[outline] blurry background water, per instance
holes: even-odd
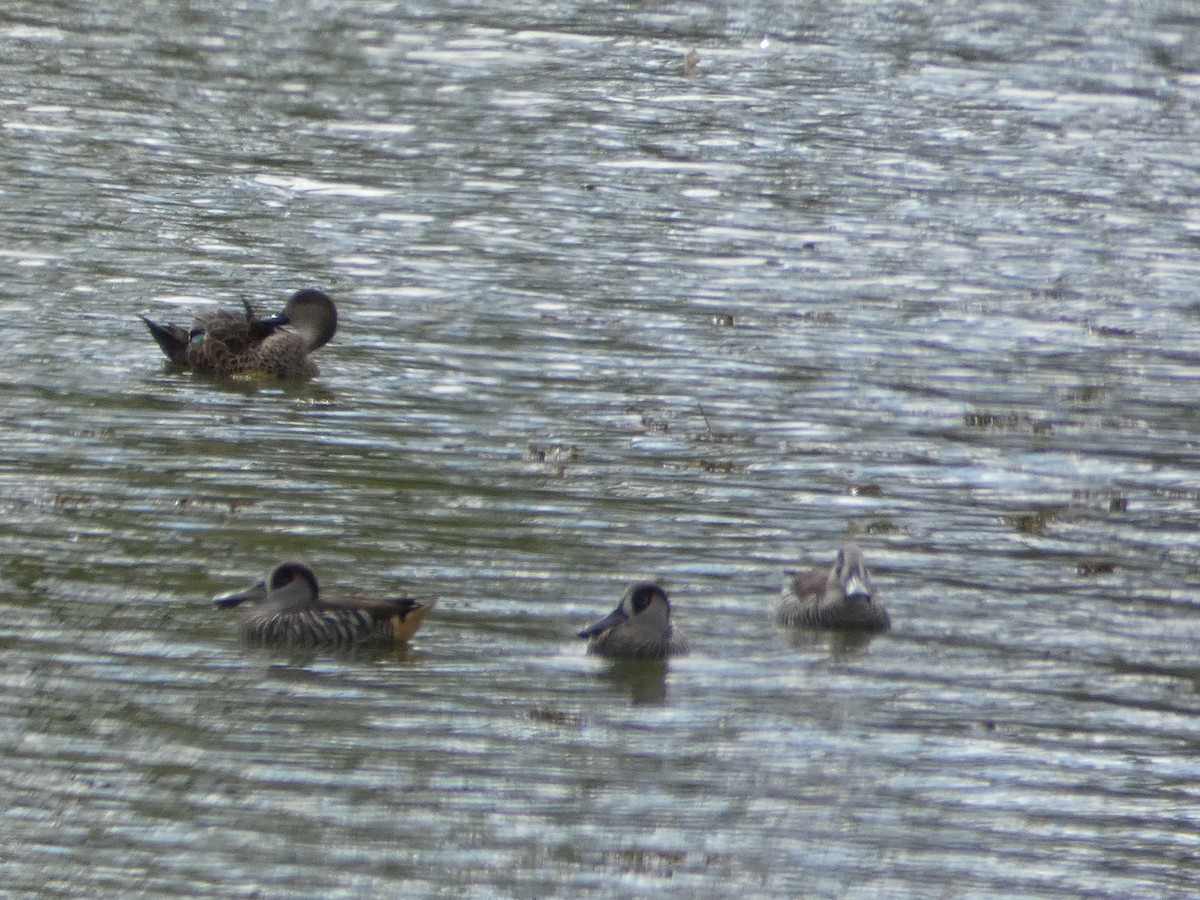
[[[690,896],[1184,896],[1194,891],[1200,836],[1198,784],[1200,383],[1200,14],[1191,2],[447,3],[318,0],[78,4],[13,1],[0,10],[0,530],[0,856],[7,895],[601,895],[651,890]],[[327,588],[437,598],[440,604],[411,648],[298,656],[239,645],[234,616],[208,602],[292,555],[313,561]],[[323,286],[338,299],[343,324],[311,384],[215,383],[168,370],[136,314],[185,322],[197,306],[250,299],[271,313],[301,285]],[[871,642],[778,633],[768,619],[785,568],[827,562],[850,534],[864,545],[896,626]],[[661,578],[696,652],[663,668],[610,666],[585,656],[573,632],[606,612],[634,577]]]

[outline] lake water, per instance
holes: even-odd
[[[235,2],[51,4],[16,1],[0,11],[0,530],[0,875],[6,896],[837,896],[1191,897],[1200,881],[1200,404],[1200,14],[1190,2],[605,3]],[[136,314],[185,322],[196,308],[251,300],[268,313],[304,285],[325,287],[338,301],[342,325],[310,384],[220,383],[169,370]],[[239,644],[235,616],[209,602],[290,556],[311,560],[327,589],[439,600],[411,647],[303,657]],[[870,641],[778,632],[769,617],[786,568],[829,562],[848,535],[862,543],[895,627]],[[695,652],[666,666],[613,666],[587,656],[573,633],[610,610],[629,581],[661,580]]]

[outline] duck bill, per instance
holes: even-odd
[[[257,324],[272,326],[290,325],[290,319],[286,312],[279,312],[281,313],[259,319]]]
[[[870,603],[872,599],[871,591],[867,584],[857,575],[851,575],[844,583],[843,588],[845,597],[849,600],[857,601],[865,605]]]
[[[577,633],[579,638],[589,638],[606,631],[628,620],[627,614],[619,607],[603,619],[584,629]]]
[[[224,607],[233,607],[247,601],[260,602],[267,596],[267,587],[265,581],[261,581],[251,587],[244,590],[214,598],[214,604]]]
[[[426,617],[435,604],[431,602],[418,605],[406,613],[395,616],[391,619],[393,637],[398,642],[406,642],[412,639],[420,628]]]

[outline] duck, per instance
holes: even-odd
[[[322,597],[314,570],[304,562],[288,561],[276,565],[263,580],[246,589],[214,598],[215,604],[228,609],[250,601],[254,604],[244,611],[240,624],[240,636],[248,642],[261,645],[277,644],[306,647],[341,647],[373,642],[405,642],[412,639],[435,603],[404,598],[384,599]]]
[[[578,633],[578,637],[588,640],[588,653],[613,658],[638,659],[658,659],[686,654],[689,649],[687,640],[679,629],[674,627],[670,619],[670,603],[666,592],[655,583],[640,582],[632,585],[626,590],[619,604],[609,615]]]
[[[884,631],[890,628],[891,622],[887,610],[875,595],[863,552],[856,544],[848,543],[840,549],[833,566],[789,573],[774,612],[774,621],[780,626],[872,631]]]
[[[294,293],[281,313],[260,319],[249,302],[243,299],[244,310],[220,309],[197,314],[189,330],[174,324],[161,324],[144,315],[140,317],[168,359],[197,373],[227,377],[238,376],[286,379],[305,379],[315,377],[320,371],[309,355],[326,344],[336,333],[338,321],[336,305],[325,292],[314,288],[305,288]]]

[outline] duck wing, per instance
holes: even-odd
[[[351,597],[332,597],[318,599],[317,610],[332,612],[358,612],[365,613],[379,620],[384,620],[399,616],[402,620],[415,610],[427,608],[430,604],[409,598],[398,598],[382,599]]]
[[[825,591],[828,577],[828,570],[814,568],[808,570],[792,573],[790,583],[791,592],[799,599],[810,599],[822,597]]]

